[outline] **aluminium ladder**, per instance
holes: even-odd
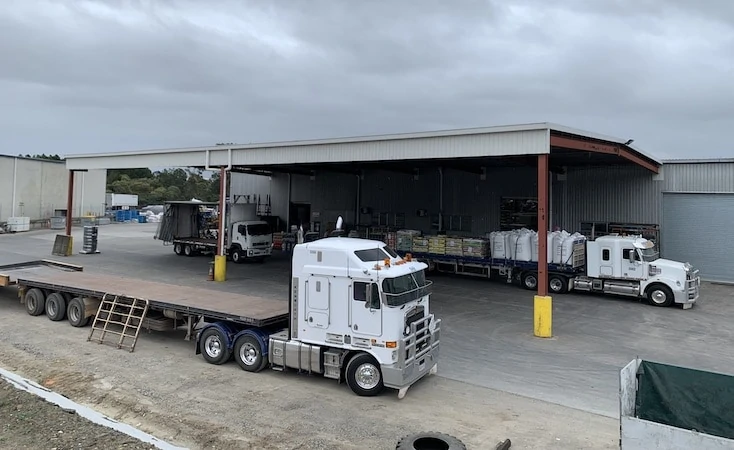
[[[91,341],[96,330],[101,334],[94,339],[100,344],[106,342],[110,343],[111,339],[106,341],[108,334],[119,338],[116,343],[117,348],[126,348],[133,352],[150,303],[146,299],[121,297],[116,294],[111,300],[106,293],[101,301],[87,340]]]

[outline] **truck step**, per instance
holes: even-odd
[[[87,340],[90,341],[94,340],[99,343],[114,343],[118,348],[125,348],[133,352],[142,326],[146,323],[145,319],[148,311],[149,303],[147,299],[121,297],[105,294],[100,304]]]
[[[340,350],[329,350],[324,353],[324,377],[339,380],[341,379],[341,375],[342,357],[344,352]]]

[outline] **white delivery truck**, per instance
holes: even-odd
[[[645,299],[652,305],[662,307],[680,303],[685,310],[692,307],[699,297],[700,283],[698,272],[690,264],[660,258],[653,242],[638,236],[625,236],[612,234],[587,241],[582,235],[568,235],[559,246],[549,245],[548,266],[549,292],[553,294],[562,294],[572,290],[627,296]],[[490,241],[504,243],[500,249],[495,244],[486,255],[461,256],[412,251],[412,256],[429,264],[431,270],[468,275],[498,278],[517,283],[529,290],[536,290],[538,281],[537,242],[533,243],[529,235],[517,238],[495,235]],[[474,242],[478,239],[467,239]]]
[[[202,253],[216,253],[218,227],[210,221],[211,209],[218,204],[193,201],[171,201],[165,203],[165,209],[154,238],[173,245],[174,252],[178,255],[193,256]],[[262,261],[272,254],[273,243],[272,230],[267,222],[259,219],[255,210],[256,205],[248,204],[232,204],[230,208],[225,236],[225,246],[227,253],[235,263],[251,260]]]

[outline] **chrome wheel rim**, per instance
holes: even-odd
[[[364,363],[358,367],[355,378],[357,385],[361,388],[366,390],[370,390],[375,388],[379,384],[381,377],[378,368],[374,365],[370,363]]]
[[[537,285],[537,281],[535,277],[536,276],[530,275],[525,278],[525,283],[526,287],[531,288],[535,288]]]
[[[557,292],[561,290],[562,288],[562,284],[561,280],[557,279],[552,279],[550,283],[550,288],[555,292]]]
[[[657,304],[661,304],[665,302],[667,299],[667,295],[661,290],[654,290],[652,293],[651,298],[653,302]]]
[[[69,318],[74,322],[78,322],[80,317],[80,313],[79,309],[77,305],[72,305],[68,312]]]
[[[221,348],[221,343],[220,339],[216,336],[209,336],[205,341],[205,350],[208,355],[213,358],[217,358],[221,353],[222,349]]]
[[[58,310],[56,302],[52,301],[49,301],[47,307],[47,311],[48,315],[53,316],[55,316]]]
[[[241,360],[244,364],[249,366],[254,365],[257,360],[258,356],[258,352],[256,348],[250,343],[244,343],[240,348],[239,355]]]

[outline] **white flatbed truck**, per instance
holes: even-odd
[[[196,353],[212,364],[222,364],[233,359],[246,371],[258,372],[267,367],[278,371],[294,370],[346,382],[353,392],[361,396],[377,395],[386,387],[398,390],[398,398],[403,398],[408,388],[429,373],[436,373],[439,350],[440,321],[430,310],[431,282],[425,279],[426,264],[401,258],[382,242],[334,237],[294,246],[289,301],[277,300],[100,274],[85,273],[81,267],[53,261],[38,261],[0,266],[0,286],[17,286],[28,313],[35,316],[45,314],[53,321],[68,320],[72,326],[83,327],[93,321],[88,340],[93,340],[96,331],[103,336],[120,336],[116,346],[134,350],[140,328],[161,330],[175,328],[179,320],[186,322],[188,340],[196,330]],[[196,323],[204,324],[194,331]]]

